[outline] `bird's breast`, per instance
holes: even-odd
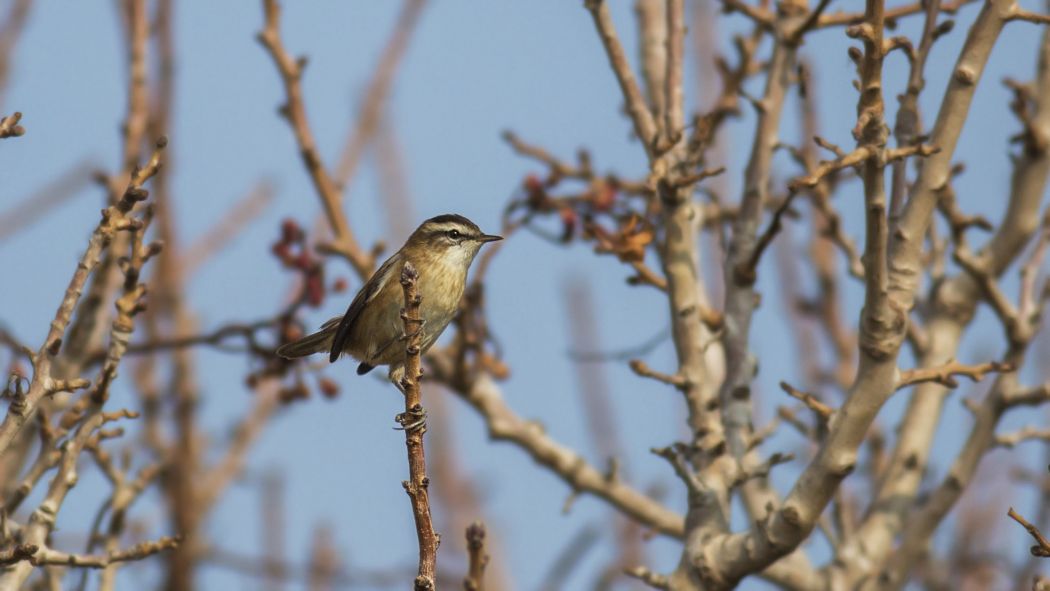
[[[436,333],[432,338],[436,338],[452,319],[456,312],[463,294],[465,285],[466,273],[457,266],[439,264],[425,266],[426,272],[420,272],[419,281],[419,291],[422,298],[421,305],[421,311],[426,323],[425,334],[429,335],[432,331]]]

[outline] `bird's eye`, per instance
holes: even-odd
[[[453,229],[448,231],[447,234],[448,237],[454,240],[458,240],[461,236],[461,233],[457,230]]]

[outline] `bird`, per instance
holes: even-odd
[[[421,352],[426,353],[456,315],[465,287],[468,270],[484,244],[501,240],[502,236],[485,234],[474,222],[459,214],[444,214],[426,220],[410,235],[403,246],[380,266],[356,294],[344,315],[330,319],[316,332],[281,346],[275,352],[286,359],[295,359],[327,351],[330,363],[335,363],[344,352],[360,362],[357,368],[357,375],[366,374],[378,366],[389,365],[388,378],[398,386],[404,374],[405,348],[397,344],[404,337],[404,327],[401,315],[404,299],[400,278],[404,264],[409,261],[418,273],[417,287],[421,298],[420,311],[422,318]]]

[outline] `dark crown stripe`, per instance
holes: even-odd
[[[464,216],[457,214],[444,214],[426,220],[423,225],[436,224],[460,224],[465,226],[474,230],[479,230],[478,226]]]

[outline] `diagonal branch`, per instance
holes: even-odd
[[[1008,516],[1025,528],[1028,533],[1037,541],[1037,545],[1031,547],[1030,552],[1035,556],[1046,557],[1050,557],[1050,541],[1032,524],[1019,514],[1011,507],[1008,512]]]
[[[684,534],[684,522],[681,516],[621,481],[613,479],[588,463],[583,457],[550,437],[538,423],[521,418],[507,404],[498,386],[486,375],[480,375],[467,384],[457,382],[455,367],[456,352],[446,350],[439,353],[432,351],[428,356],[429,366],[436,381],[447,384],[466,402],[480,414],[487,426],[489,435],[493,440],[510,442],[527,452],[536,462],[550,470],[570,486],[574,492],[592,494],[604,500],[635,521],[664,535],[679,538]]]
[[[0,117],[0,139],[14,137],[18,137],[24,135],[25,131],[24,127],[18,124],[22,117],[22,112],[14,112],[12,115]]]
[[[405,0],[390,37],[373,72],[351,132],[344,147],[334,174],[336,182],[345,189],[352,179],[364,153],[375,137],[383,119],[383,107],[388,98],[399,65],[407,49],[426,0]]]
[[[306,63],[304,58],[294,59],[289,55],[282,42],[279,31],[280,7],[277,0],[264,0],[265,26],[256,38],[266,48],[278,70],[285,89],[286,102],[280,111],[292,127],[303,162],[320,199],[330,226],[335,236],[334,244],[326,245],[327,249],[340,255],[348,261],[362,279],[369,278],[375,266],[374,256],[362,250],[350,228],[341,206],[341,196],[337,183],[325,168],[308,122],[302,91],[301,80]]]
[[[627,104],[627,110],[630,115],[636,134],[645,147],[647,154],[653,156],[653,145],[656,138],[656,125],[652,114],[638,85],[618,36],[607,5],[604,0],[585,0],[585,7],[590,12],[612,68]]]
[[[22,407],[10,406],[0,428],[0,453],[5,451],[44,397],[56,391],[56,380],[51,374],[52,364],[60,352],[64,334],[70,322],[88,278],[101,259],[104,251],[118,233],[141,227],[142,222],[130,215],[134,205],[148,197],[148,191],[142,188],[143,184],[156,173],[160,165],[160,154],[168,142],[162,137],[147,164],[133,174],[121,199],[103,211],[101,220],[95,229],[68,285],[42,345],[33,356],[33,377]]]

